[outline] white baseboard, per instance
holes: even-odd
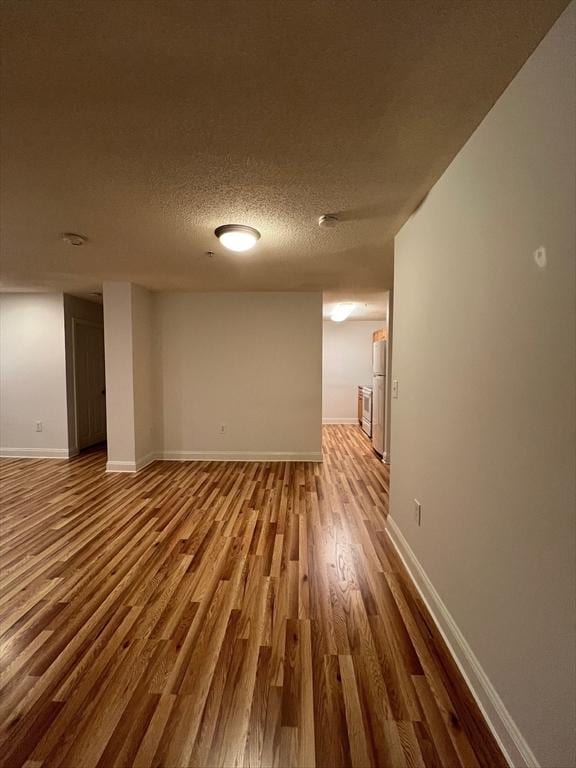
[[[11,458],[47,459],[68,459],[75,455],[75,453],[64,448],[58,449],[42,449],[20,448],[8,448],[0,447],[0,457]]]
[[[388,516],[386,533],[397,551],[464,678],[486,721],[510,766],[530,768],[539,768],[539,763],[498,694],[438,593],[394,520]]]
[[[134,473],[142,469],[155,460],[174,461],[211,461],[234,462],[323,462],[322,452],[301,453],[297,452],[253,452],[187,451],[166,451],[162,452],[152,452],[134,461],[106,461],[106,472],[113,472]],[[36,449],[14,448],[0,448],[0,457],[12,458],[47,459],[68,459],[79,454],[77,449]]]
[[[326,425],[331,424],[358,424],[358,420],[357,417],[323,417],[322,423]]]
[[[283,452],[225,452],[213,451],[209,452],[193,451],[164,451],[156,454],[155,458],[160,460],[175,461],[207,461],[240,462],[322,462],[322,452],[303,453]]]
[[[137,467],[136,462],[128,461],[107,461],[106,466],[106,472],[115,472],[134,473],[137,471]]]

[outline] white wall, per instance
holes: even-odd
[[[394,296],[392,290],[387,293],[387,334],[388,338],[387,351],[387,359],[386,363],[387,367],[386,397],[385,410],[385,420],[384,451],[383,460],[389,464],[391,460],[391,431],[392,369],[394,333]]]
[[[63,294],[0,294],[0,444],[1,455],[38,456],[54,458],[68,457],[68,435],[66,389],[64,311]],[[42,421],[42,432],[35,432],[35,421]]]
[[[321,406],[322,298],[320,293],[159,293],[153,295],[155,332],[156,408],[160,416],[156,438],[157,447],[167,458],[238,458],[319,459],[321,455]],[[223,435],[219,430],[221,423],[227,426]]]
[[[108,470],[121,471],[134,471],[136,467],[134,400],[132,324],[132,284],[128,282],[104,282],[103,289],[106,384],[106,405]]]
[[[399,380],[399,399],[392,402],[391,533],[409,558],[412,550],[496,692],[474,670],[445,615],[442,621],[490,715],[517,764],[534,759],[547,768],[575,765],[576,640],[575,631],[576,572],[575,451],[576,201],[574,35],[576,5],[570,5],[431,192],[428,200],[396,237],[393,377]],[[534,264],[533,251],[543,244],[548,250],[548,266],[543,271]],[[422,525],[418,528],[413,517],[413,498],[422,502]],[[436,596],[419,572],[420,583],[432,601]],[[437,600],[432,606],[440,617],[442,608]]]
[[[132,285],[132,344],[134,403],[135,453],[135,459],[137,466],[141,466],[150,460],[155,450],[153,439],[156,410],[153,397],[153,371],[152,348],[153,327],[152,310],[152,294],[141,286]]]
[[[384,327],[385,321],[348,320],[338,323],[329,320],[323,322],[322,373],[322,415],[324,423],[357,423],[357,386],[372,384],[372,336],[373,332]]]

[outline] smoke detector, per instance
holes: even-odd
[[[334,214],[324,214],[319,217],[318,223],[319,227],[324,228],[330,228],[335,227],[339,222],[339,218]]]
[[[62,240],[67,243],[74,246],[82,246],[87,242],[87,238],[79,234],[71,233],[64,233],[60,236]]]

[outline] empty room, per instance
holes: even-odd
[[[0,0],[0,767],[10,768],[576,768],[576,0]]]

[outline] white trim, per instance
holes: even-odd
[[[106,466],[106,472],[115,472],[134,473],[137,471],[137,467],[136,462],[126,461],[107,461]]]
[[[106,465],[106,472],[114,472],[135,473],[154,461],[177,461],[181,462],[192,461],[247,462],[321,462],[323,458],[322,453],[259,452],[220,452],[180,451],[163,451],[165,452],[150,453],[136,461],[108,461]]]
[[[358,420],[357,417],[323,417],[322,422],[324,424],[358,424]]]
[[[194,451],[164,451],[156,454],[155,458],[160,460],[175,461],[209,461],[242,462],[279,462],[283,461],[288,462],[322,462],[322,452],[304,453],[280,452],[226,452],[214,451],[210,452]]]
[[[166,451],[157,453],[152,452],[135,461],[108,461],[106,465],[106,472],[136,472],[142,469],[155,460],[174,461],[214,461],[237,462],[322,462],[323,456],[321,452],[305,453],[283,452],[233,452]],[[0,448],[0,457],[13,458],[21,458],[68,459],[78,455],[79,451],[75,449],[36,449],[14,448]]]
[[[435,623],[504,755],[510,766],[518,766],[528,768],[540,768],[537,760],[471,648],[394,520],[389,516],[387,520],[386,533],[394,546]]]
[[[12,458],[47,459],[68,459],[77,454],[74,450],[64,449],[43,449],[21,448],[0,448],[0,457]]]

